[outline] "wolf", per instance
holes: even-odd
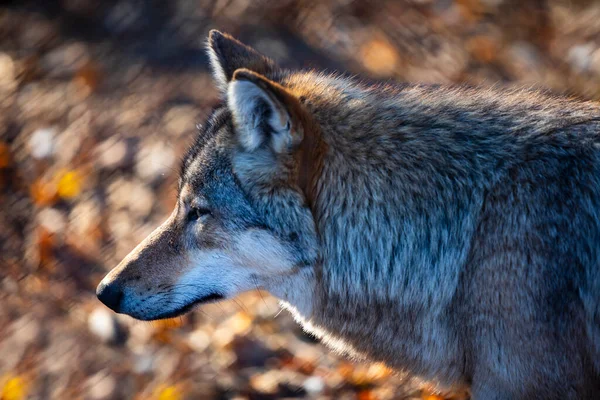
[[[434,383],[439,390],[469,389],[472,399],[600,399],[600,105],[572,100],[528,90],[409,84],[369,84],[340,75],[281,69],[275,62],[228,35],[211,30],[208,40],[208,53],[221,100],[182,161],[176,205],[171,215],[102,280],[97,289],[97,297],[111,309],[144,321],[178,316],[199,304],[225,299],[258,287],[276,295],[302,326],[331,346],[353,356],[375,360]]]

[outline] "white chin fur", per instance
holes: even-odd
[[[283,245],[273,236],[263,230],[251,230],[233,238],[231,246],[227,249],[200,250],[191,255],[192,264],[187,272],[180,277],[177,283],[175,295],[176,301],[184,301],[191,297],[199,297],[206,294],[219,293],[227,297],[232,297],[242,292],[262,287],[269,277],[285,274],[292,268],[291,258]]]

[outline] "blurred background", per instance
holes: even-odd
[[[306,335],[267,293],[249,293],[233,301],[204,307],[181,319],[146,324],[113,314],[96,300],[94,290],[101,277],[167,216],[174,204],[178,161],[217,99],[203,48],[209,28],[231,33],[286,66],[344,71],[374,79],[422,82],[539,87],[560,94],[592,100],[600,99],[600,3],[593,1],[493,0],[427,0],[399,1],[331,0],[182,0],[160,1],[124,0],[19,0],[0,3],[0,400],[39,399],[268,399],[291,398],[336,399],[423,399],[430,395],[416,382],[378,364],[354,363],[340,358]]]

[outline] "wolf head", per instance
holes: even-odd
[[[300,271],[312,268],[317,256],[317,235],[310,207],[311,177],[314,173],[311,158],[318,129],[300,98],[284,85],[286,74],[277,67],[274,62],[229,36],[211,30],[208,41],[208,49],[215,80],[222,93],[223,103],[216,108],[182,162],[176,206],[167,220],[134,249],[125,259],[104,278],[97,288],[98,298],[113,310],[143,320],[150,320],[178,316],[197,304],[232,297],[242,292],[258,288],[269,290]]]

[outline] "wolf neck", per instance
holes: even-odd
[[[309,267],[303,267],[292,272],[284,276],[274,277],[267,283],[267,290],[272,294],[282,301],[284,307],[292,312],[296,319],[311,319],[315,306],[314,302],[316,291],[315,269]]]
[[[458,351],[444,339],[451,336],[447,329],[453,316],[446,312],[458,286],[460,269],[466,261],[484,190],[476,183],[486,181],[472,177],[484,170],[476,157],[448,157],[448,140],[432,135],[424,136],[419,125],[403,122],[413,117],[395,97],[393,101],[352,86],[345,87],[331,80],[321,81],[312,79],[294,87],[313,85],[318,96],[306,92],[297,94],[310,98],[307,107],[318,124],[321,136],[306,145],[307,158],[300,162],[308,173],[300,184],[309,202],[319,237],[319,250],[322,263],[296,281],[290,280],[287,287],[273,293],[289,304],[297,319],[319,336],[341,339],[361,353],[397,366],[400,360],[389,360],[390,348],[415,370],[428,376],[427,363],[420,354],[406,353],[410,340],[425,340],[435,344],[425,352],[436,357]],[[363,338],[376,338],[368,345]]]

